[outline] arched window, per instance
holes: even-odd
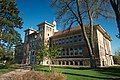
[[[61,61],[59,61],[59,65],[61,65]]]
[[[75,61],[75,65],[78,65],[78,61]]]
[[[65,63],[66,62],[62,61],[62,65],[65,65]]]
[[[70,65],[73,65],[73,61],[70,61]]]
[[[66,65],[69,65],[69,63],[70,62],[66,61]]]
[[[80,61],[80,66],[83,66],[83,61]]]

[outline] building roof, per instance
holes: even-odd
[[[63,30],[56,32],[55,32],[53,36],[58,36],[66,34],[69,34],[80,30],[82,28],[79,26],[77,27],[75,27],[67,30]]]
[[[45,24],[49,25],[53,27],[56,25],[52,24],[51,24],[45,21],[37,25],[38,27]]]
[[[81,27],[79,26],[72,28],[68,30],[64,30],[53,33],[55,34],[51,37],[54,38],[55,37],[56,38],[57,37],[64,36],[68,35],[72,33],[72,34],[76,33],[80,33],[81,31]],[[111,38],[107,32],[100,26],[102,25],[94,25],[94,28],[98,29],[104,36],[105,37],[110,40],[111,40]],[[90,29],[86,26],[84,26],[88,29]]]
[[[36,31],[36,30],[32,28],[27,28],[29,29],[24,30],[24,32],[29,31],[29,30]]]

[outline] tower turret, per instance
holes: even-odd
[[[53,21],[54,28],[54,32],[58,32],[56,24],[56,21]]]

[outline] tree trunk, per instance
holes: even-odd
[[[89,55],[90,59],[90,64],[91,68],[95,68],[93,57],[92,53],[93,55],[90,43],[86,33],[85,27],[84,27],[83,23],[80,23],[78,22],[81,27],[83,36],[85,41],[88,48]]]
[[[89,22],[90,26],[90,41],[89,39],[92,51],[92,55],[91,53],[92,57],[92,60],[94,64],[93,65],[94,69],[95,68],[97,67],[95,59],[95,58],[94,54],[95,56],[94,48],[94,35],[93,37],[94,33],[93,22],[92,15],[94,15],[90,12],[90,8],[88,11],[88,16],[89,20],[90,24]]]
[[[79,10],[80,10],[79,7],[79,0],[76,1],[77,5],[77,9],[79,18],[76,17],[80,26],[81,26],[82,33],[85,41],[88,48],[89,55],[90,59],[90,64],[91,68],[96,68],[93,57],[94,57],[93,54],[92,47],[88,38],[85,28],[83,24],[82,17]],[[74,15],[76,16],[75,13]],[[94,29],[90,29],[92,30]],[[93,32],[94,31],[92,31],[92,32]],[[93,35],[93,34],[92,33],[92,35]]]
[[[51,60],[50,58],[49,65],[49,71],[51,71]]]

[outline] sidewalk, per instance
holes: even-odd
[[[18,69],[14,70],[16,71],[12,71],[8,73],[6,73],[0,76],[0,80],[12,80],[12,77],[15,76],[21,76],[28,72],[29,71],[31,70]],[[16,80],[18,80],[17,78]]]

